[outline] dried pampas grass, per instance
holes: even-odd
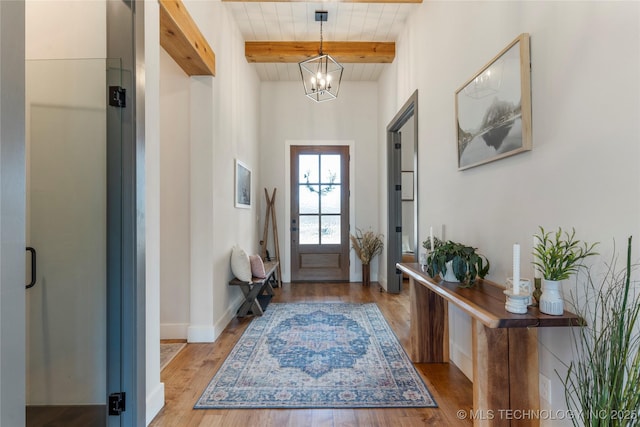
[[[363,265],[368,265],[375,256],[381,253],[384,245],[383,238],[385,237],[381,234],[376,234],[372,231],[367,231],[363,233],[361,229],[356,229],[356,233],[349,236],[352,243],[352,246],[358,257],[361,261]]]

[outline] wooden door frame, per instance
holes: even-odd
[[[284,211],[284,221],[281,229],[284,229],[284,244],[285,242],[282,270],[282,280],[285,282],[291,282],[291,233],[290,228],[291,216],[290,212],[291,206],[291,186],[290,182],[291,166],[290,155],[291,147],[299,145],[308,146],[348,146],[350,155],[349,166],[350,171],[349,180],[349,186],[351,190],[351,196],[349,199],[349,214],[350,232],[352,232],[355,222],[355,204],[356,192],[354,191],[355,185],[355,140],[285,140],[284,161],[285,166],[284,173],[285,178],[284,199],[285,206]],[[350,259],[349,281],[355,281],[357,277],[355,269],[355,254],[350,250],[349,261]]]

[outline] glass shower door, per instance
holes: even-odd
[[[108,153],[114,142],[106,130],[120,127],[117,113],[110,112],[107,102],[109,85],[117,85],[120,73],[118,64],[104,59],[76,59],[72,60],[33,60],[26,63],[27,213],[27,245],[35,250],[37,263],[35,285],[27,290],[27,426],[47,425],[61,419],[64,425],[76,425],[73,420],[77,418],[82,425],[105,426],[107,421],[107,362],[109,347],[107,336],[108,308],[107,299],[108,274],[114,274],[108,262],[108,184]],[[116,150],[122,150],[116,140]]]

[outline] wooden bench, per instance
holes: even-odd
[[[279,261],[264,261],[265,273],[265,278],[259,278],[253,277],[251,282],[243,282],[236,278],[232,279],[229,283],[229,285],[240,287],[246,299],[238,310],[237,315],[239,317],[247,316],[250,311],[254,315],[261,316],[269,303],[274,293],[273,286],[277,281],[276,273]]]

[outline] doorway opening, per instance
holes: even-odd
[[[403,261],[403,252],[405,262],[410,258],[417,262],[418,256],[418,167],[417,161],[418,157],[418,92],[417,89],[387,126],[388,190],[387,273],[387,292],[392,293],[400,293],[402,285],[402,274],[396,268],[396,264]]]

